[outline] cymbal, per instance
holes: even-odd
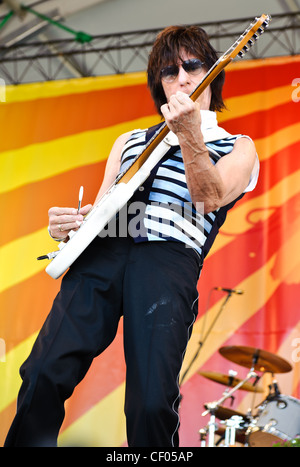
[[[241,416],[244,420],[245,422],[248,418],[247,415],[244,414],[229,408],[223,406],[219,406],[215,409],[214,413],[216,417],[217,418],[221,420],[225,420],[229,419],[233,416]],[[209,404],[204,404],[204,406],[208,411],[209,409]]]
[[[234,387],[242,381],[242,380],[239,379],[231,376],[220,373],[208,371],[198,371],[198,375],[199,374],[213,381],[217,382],[226,386]],[[262,389],[247,382],[242,385],[239,389],[252,392],[263,392],[263,389]]]
[[[285,360],[283,358],[264,350],[258,349],[253,347],[239,346],[227,346],[219,349],[219,353],[224,357],[229,360],[242,366],[249,368],[253,368],[258,371],[264,372],[277,373],[284,373],[288,372],[292,370],[292,366]]]

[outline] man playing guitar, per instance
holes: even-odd
[[[223,109],[222,91],[224,72],[220,73],[195,102],[189,97],[218,57],[201,27],[167,27],[159,34],[149,57],[148,72],[148,84],[155,104],[171,132],[170,150],[153,169],[150,175],[125,206],[128,211],[126,235],[99,235],[72,265],[62,280],[61,289],[42,328],[30,355],[20,369],[23,381],[18,398],[18,410],[6,440],[5,446],[56,446],[59,430],[64,418],[64,403],[85,375],[94,358],[104,351],[115,337],[120,317],[124,319],[124,349],[127,369],[125,405],[128,445],[132,447],[147,446],[175,447],[179,445],[179,394],[178,379],[185,351],[197,313],[197,284],[204,260],[230,207],[245,193],[255,188],[259,167],[254,145],[250,138],[243,135],[230,135],[217,125],[215,112]],[[120,136],[114,144],[108,159],[104,179],[99,191],[96,202],[145,145],[153,133],[150,129],[134,131]],[[73,208],[52,207],[49,211],[49,233],[55,239],[66,240],[70,231],[78,229],[92,205],[86,205],[78,212]],[[118,217],[119,232],[123,228],[121,213]]]

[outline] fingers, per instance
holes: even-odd
[[[177,92],[177,93],[171,96],[169,101],[170,105],[176,108],[181,109],[183,105],[184,106],[188,108],[193,108],[193,102],[187,94],[180,91]]]
[[[54,207],[50,208],[48,212],[49,220],[49,227],[50,233],[52,237],[62,239],[66,238],[71,230],[77,230],[83,222],[84,216],[88,213],[92,206],[89,204],[80,209],[79,214],[75,208],[66,208]]]
[[[80,209],[79,213],[83,216],[87,215],[88,213],[92,208],[92,204],[89,204],[84,206]]]
[[[200,126],[201,122],[200,111],[198,103],[192,101],[188,95],[179,91],[170,97],[169,102],[161,107],[162,113],[170,130],[177,134],[180,132],[185,131],[187,127],[191,128],[195,125]]]
[[[160,108],[165,118],[174,119],[184,118],[185,116],[189,115],[197,110],[197,104],[191,100],[189,96],[182,92],[178,91],[177,93],[171,96],[167,104],[165,104]]]

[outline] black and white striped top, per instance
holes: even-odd
[[[201,206],[194,207],[187,185],[183,160],[179,146],[174,146],[161,160],[144,183],[135,193],[130,202],[129,232],[136,242],[147,241],[176,241],[183,242],[186,246],[194,248],[204,260],[221,226],[225,221],[227,212],[237,200],[229,205],[204,215]],[[135,158],[143,149],[149,138],[149,130],[135,130],[123,148],[120,172],[125,171],[131,164]],[[231,152],[235,141],[244,135],[233,135],[217,141],[206,143],[212,162],[216,163],[219,158]]]

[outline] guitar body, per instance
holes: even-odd
[[[70,232],[68,243],[60,242],[58,251],[39,258],[40,259],[47,257],[53,261],[47,266],[46,271],[50,276],[56,279],[62,275],[80,255],[94,239],[105,227],[108,223],[126,204],[129,201],[133,194],[147,178],[154,167],[162,158],[170,148],[169,144],[166,141],[166,136],[170,132],[165,122],[150,140],[143,151],[137,157],[126,171],[119,175],[115,183],[101,199],[86,217],[83,223],[77,231]],[[194,102],[206,88],[216,77],[237,55],[243,56],[255,42],[268,25],[271,18],[267,15],[263,15],[259,18],[256,18],[238,39],[217,61],[206,74],[201,82],[191,94],[190,97]]]
[[[151,171],[171,147],[163,140],[151,154],[143,165],[127,183],[121,182],[114,184],[106,194],[102,197],[94,208],[86,217],[83,223],[77,231],[72,231],[69,235],[70,239],[67,243],[61,242],[59,245],[59,252],[47,267],[46,271],[52,278],[56,279],[60,277],[80,255],[95,238],[106,226],[109,221],[123,208],[134,193],[148,177]]]

